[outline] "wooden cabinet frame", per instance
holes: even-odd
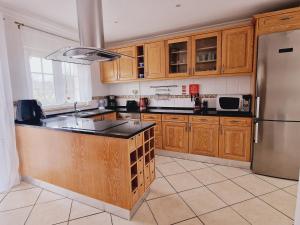
[[[202,34],[201,34],[194,36],[192,36],[192,53],[191,57],[192,61],[192,75],[200,76],[217,75],[221,73],[221,42],[222,40],[221,35],[221,31],[217,32],[210,33]],[[216,70],[212,71],[205,71],[197,72],[196,69],[196,40],[208,38],[211,37],[216,37],[217,39],[217,51],[216,66]]]
[[[167,74],[166,72],[167,77],[171,78],[178,77],[186,77],[190,75],[191,75],[191,39],[188,35],[188,37],[179,38],[168,40],[166,42],[166,68]],[[187,42],[187,72],[185,73],[170,73],[169,68],[170,63],[169,50],[169,44],[179,43],[181,42]]]

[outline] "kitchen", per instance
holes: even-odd
[[[41,27],[42,23],[33,23],[34,17],[30,18],[11,13],[18,8],[4,2],[1,8],[5,19],[2,23],[6,34],[2,36],[2,48],[8,52],[5,61],[8,69],[1,72],[12,82],[2,88],[11,94],[3,102],[9,110],[3,111],[3,115],[9,115],[10,119],[1,121],[6,129],[4,140],[9,153],[3,157],[3,179],[0,196],[0,221],[4,224],[276,224],[297,224],[300,205],[296,207],[300,164],[297,133],[299,109],[297,101],[298,91],[297,64],[300,21],[299,3],[295,1],[262,4],[257,0],[251,6],[240,6],[244,14],[214,21],[210,16],[202,17],[210,23],[192,26],[192,20],[175,17],[179,13],[196,10],[192,2],[163,3],[162,11],[169,10],[171,15],[157,14],[166,28],[159,30],[157,22],[151,22],[143,18],[150,26],[134,28],[131,20],[122,16],[125,11],[112,12],[121,6],[128,9],[129,5],[115,2],[79,0],[63,4],[61,9],[72,9],[78,29],[61,31],[63,26]],[[60,14],[50,10],[45,15],[55,14],[59,20]],[[223,14],[236,4],[233,0]],[[144,2],[133,7],[151,6]],[[79,32],[80,47],[76,37],[74,33]],[[178,23],[167,22],[170,17]],[[186,20],[185,26],[178,25]]]

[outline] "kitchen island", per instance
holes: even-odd
[[[95,121],[91,119],[72,117],[55,117],[44,120],[40,125],[32,125],[16,124],[17,146],[20,158],[20,171],[23,179],[32,183],[71,197],[101,209],[125,218],[129,219],[137,209],[148,192],[148,188],[155,177],[154,146],[154,123],[143,123],[135,121]]]

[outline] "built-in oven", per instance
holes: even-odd
[[[217,95],[216,102],[216,107],[217,111],[235,111],[250,112],[251,110],[251,95],[233,94],[235,95],[223,94],[221,95]]]

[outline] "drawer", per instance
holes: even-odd
[[[162,121],[180,122],[188,122],[188,117],[187,115],[183,115],[169,114],[163,114],[162,117]]]
[[[220,123],[221,125],[232,126],[251,126],[252,120],[251,118],[232,117],[221,117],[220,119]]]
[[[141,171],[142,173],[144,169],[144,160],[142,156],[137,162],[138,175]]]
[[[213,124],[217,124],[215,125],[219,124],[219,117],[215,116],[189,116],[189,122],[192,123],[198,123]]]
[[[150,178],[152,182],[155,178],[155,164],[154,160],[151,160],[150,163]]]
[[[96,120],[103,120],[103,118],[104,120],[103,115],[98,115],[90,117],[91,119]]]
[[[260,18],[258,22],[259,31],[263,33],[266,32],[272,32],[286,30],[298,28],[300,27],[300,13],[298,12],[293,12],[289,13],[286,13],[274,16],[264,17],[265,18]]]
[[[132,193],[132,205],[133,205],[139,200],[139,196],[140,196],[139,194],[139,190],[137,189],[133,192]]]
[[[136,138],[136,147],[140,147],[143,143],[143,133],[140,133],[135,136]]]
[[[150,169],[150,164],[149,164],[145,166],[144,169],[144,179],[145,189],[149,187],[147,186],[149,186],[151,182]]]
[[[136,149],[136,140],[135,136],[133,137],[131,137],[128,141],[128,145],[130,153],[131,152]]]
[[[159,121],[157,122],[161,121],[161,114],[142,114],[142,120]]]

